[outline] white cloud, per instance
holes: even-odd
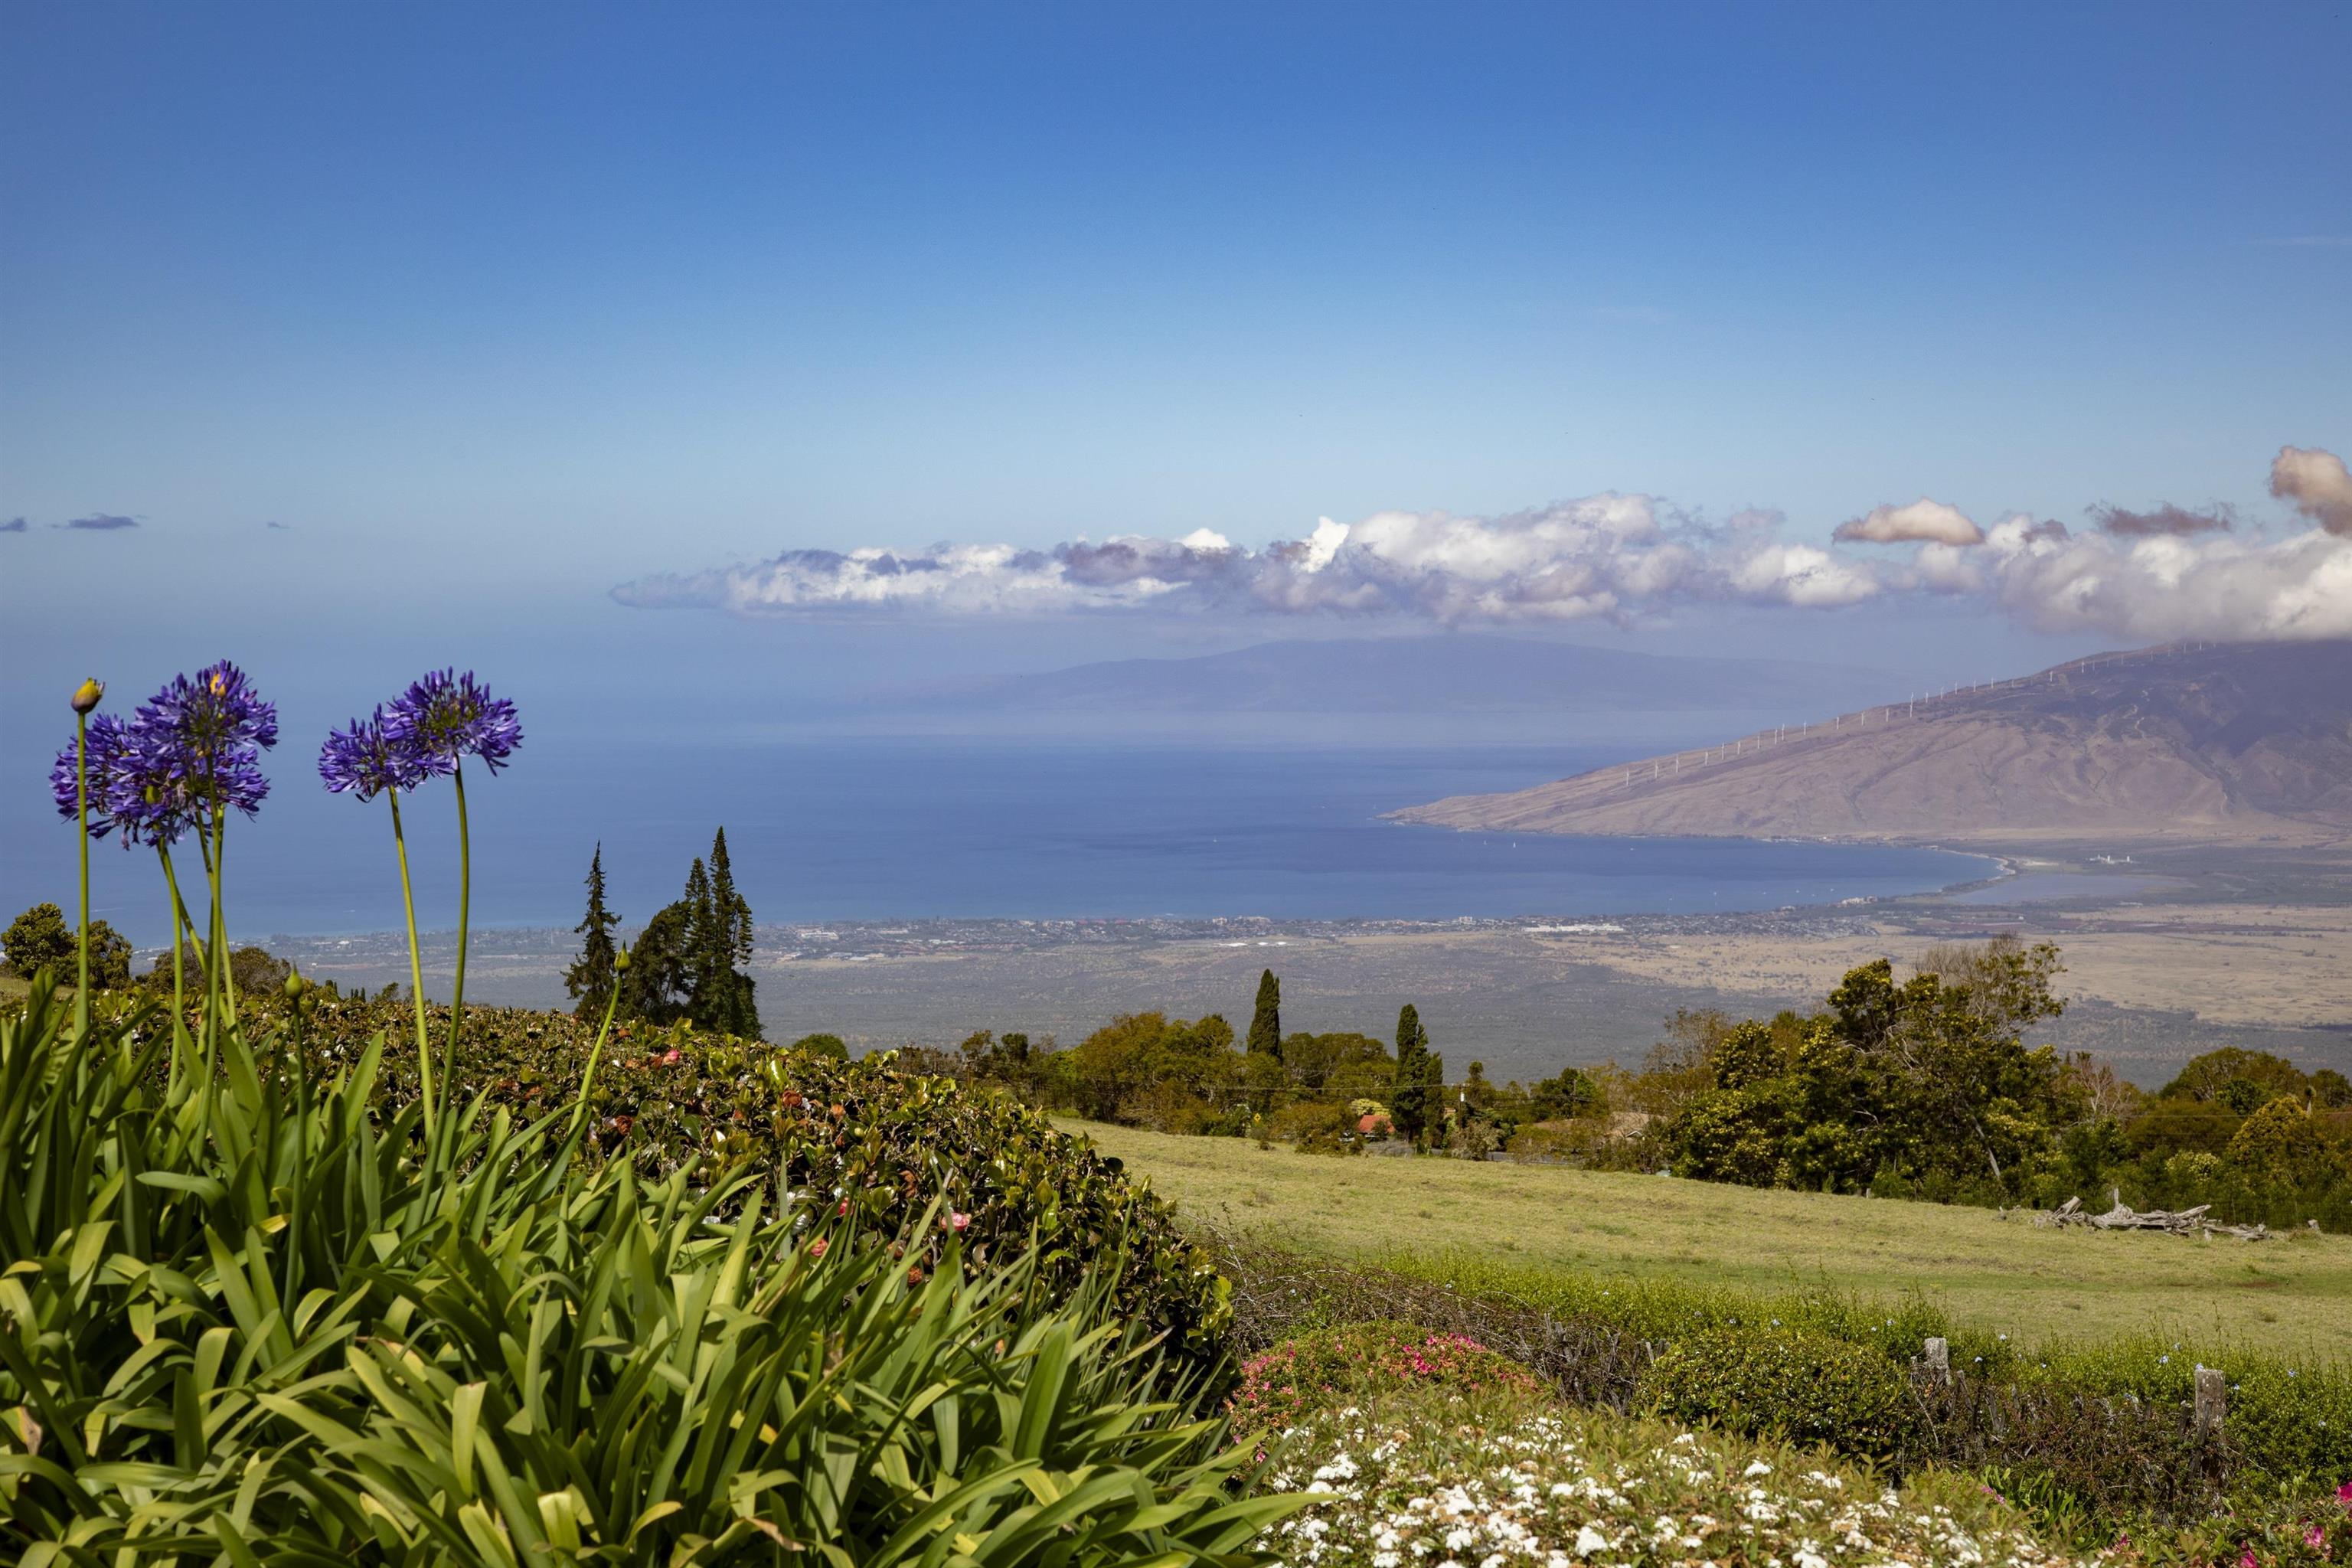
[[[1307,536],[1252,552],[1205,528],[1177,541],[1136,537],[1065,543],[1042,552],[1003,545],[938,545],[926,550],[792,551],[756,564],[642,579],[614,591],[624,604],[711,607],[749,615],[802,615],[900,609],[961,613],[1030,613],[1123,609],[1140,605],[1289,614],[1387,615],[1462,624],[1629,618],[1691,599],[1807,606],[1850,605],[1882,591],[1878,569],[1813,545],[1780,542],[1777,515],[1747,513],[1715,530],[1665,514],[1651,496],[1613,492],[1497,517],[1385,510],[1349,525],[1323,518]]]
[[[1816,608],[1845,605],[1878,595],[1883,586],[1869,566],[1837,557],[1816,546],[1774,542],[1753,551],[1731,567],[1730,579],[1739,597],[1754,602]]]
[[[1947,543],[1927,543],[1920,548],[1913,561],[1904,585],[1939,595],[1963,595],[1982,593],[1987,582],[1979,551]]]
[[[2339,536],[2352,535],[2352,475],[2342,458],[2326,450],[2300,448],[2284,446],[2273,464],[2270,479],[2270,493],[2293,504],[2298,511],[2318,522],[2327,532]]]
[[[2061,524],[2012,514],[1987,531],[1953,508],[1932,500],[1876,509],[1837,530],[1838,540],[1916,545],[1906,556],[1872,557],[1781,537],[1778,513],[1745,511],[1717,525],[1688,518],[1646,494],[1612,492],[1493,517],[1391,510],[1347,524],[1324,517],[1308,534],[1252,551],[1205,527],[1175,541],[1129,535],[1028,550],[1009,545],[940,544],[922,550],[790,551],[755,564],[642,579],[614,590],[626,605],[717,608],[742,615],[1037,614],[1129,611],[1399,617],[1450,624],[1635,621],[1711,602],[1830,610],[1897,594],[1972,597],[2042,630],[2095,630],[2124,637],[2290,638],[2352,636],[2352,477],[2331,453],[2287,447],[2272,471],[2273,490],[2322,526],[2277,538],[2229,531],[2225,515],[2158,510],[2127,515],[2105,508],[2099,531],[2075,534]]]
[[[1839,525],[1832,537],[1841,542],[1884,543],[1916,542],[1962,547],[1982,543],[1986,534],[1976,523],[1952,506],[1924,498],[1903,506],[1880,505],[1867,513]]]
[[[2042,631],[2095,630],[2148,642],[2200,637],[2227,640],[2276,640],[2352,637],[2352,541],[2311,530],[2272,542],[2221,535],[2123,537],[2032,531],[2020,518],[1995,528],[1989,541],[1993,600],[2020,620]]]

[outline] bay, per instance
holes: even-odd
[[[1436,919],[1748,910],[1916,893],[1991,874],[1984,858],[1922,848],[1716,839],[1628,839],[1457,832],[1381,821],[1382,812],[1449,795],[1519,788],[1654,749],[1608,742],[1437,746],[1091,740],[969,735],[532,741],[503,776],[470,778],[476,926],[569,926],[578,919],[589,856],[601,842],[614,907],[633,924],[677,894],[688,864],[725,826],[738,881],[761,922],[931,918],[1115,918]],[[233,826],[228,851],[231,930],[242,937],[341,935],[396,929],[401,908],[387,808],[324,795],[301,767],[273,760],[281,784],[257,820]],[[72,829],[18,800],[0,810],[0,858],[16,903],[47,897],[71,907]],[[455,915],[455,817],[446,784],[431,786],[404,805],[421,926],[446,930]],[[165,940],[163,893],[152,854],[94,847],[97,910],[139,944]]]

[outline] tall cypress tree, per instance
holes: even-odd
[[[1278,1062],[1281,1057],[1280,983],[1270,967],[1263,972],[1256,996],[1254,1016],[1247,1035],[1246,1048],[1249,1055],[1268,1057]]]
[[[692,979],[689,1016],[697,1026],[748,1038],[762,1037],[755,1003],[756,983],[737,965],[748,963],[752,951],[752,916],[748,903],[736,889],[722,827],[715,836],[709,865],[698,859],[694,863],[681,903],[690,911],[687,946]]]
[[[1396,1062],[1390,1107],[1392,1124],[1400,1135],[1417,1142],[1423,1131],[1429,1110],[1428,1072],[1430,1062],[1427,1037],[1421,1025],[1415,1005],[1407,1003],[1401,1010],[1396,1031]]]
[[[601,841],[592,858],[592,865],[586,879],[588,900],[585,916],[574,931],[584,936],[583,946],[578,960],[567,969],[565,979],[568,994],[580,1000],[575,1016],[589,1023],[600,1022],[615,984],[617,948],[612,933],[619,917],[608,910],[605,902],[606,884],[601,863]]]
[[[691,906],[682,900],[664,907],[646,922],[633,947],[631,967],[621,975],[619,1012],[624,1016],[662,1026],[692,1016]]]
[[[731,968],[749,963],[753,951],[752,918],[749,904],[736,890],[722,826],[715,834],[709,865],[714,908],[726,946],[728,966]]]
[[[716,1027],[711,1015],[718,1009],[722,987],[717,978],[724,970],[719,952],[711,887],[704,858],[695,858],[678,903],[686,914],[682,957],[687,984],[688,1018],[698,1027]]]

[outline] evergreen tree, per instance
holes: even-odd
[[[714,908],[727,951],[727,965],[731,968],[749,964],[753,950],[752,917],[749,903],[736,891],[723,827],[716,831],[709,866]]]
[[[1253,1057],[1269,1057],[1278,1062],[1281,1057],[1280,983],[1270,967],[1263,972],[1256,996],[1255,1012],[1246,1039],[1246,1051]]]
[[[655,1024],[667,1024],[688,1015],[692,990],[691,967],[691,907],[682,900],[662,908],[646,924],[631,951],[631,966],[621,974],[618,1010],[622,1016]]]
[[[724,965],[724,951],[717,925],[716,910],[705,861],[698,857],[692,863],[679,902],[686,907],[688,921],[687,959],[692,991],[698,1005],[715,972]]]
[[[588,900],[585,918],[574,931],[584,938],[580,958],[566,971],[565,982],[569,994],[579,999],[575,1016],[589,1023],[600,1023],[615,983],[617,948],[612,933],[619,920],[605,905],[606,880],[601,866],[601,843],[597,845],[587,879]]]
[[[1413,1005],[1406,1003],[1401,1010],[1396,1031],[1396,1065],[1390,1108],[1392,1125],[1400,1135],[1418,1142],[1430,1113],[1428,1077],[1431,1061],[1427,1037]]]
[[[688,912],[686,948],[689,985],[688,1016],[698,1026],[748,1038],[761,1037],[755,1001],[755,982],[736,966],[749,962],[752,949],[751,911],[734,886],[722,828],[716,834],[709,864],[698,858],[693,864],[681,903]]]

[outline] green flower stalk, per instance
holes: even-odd
[[[604,1018],[583,1067],[583,1075],[576,1096],[572,1121],[567,1135],[564,1159],[556,1163],[559,1168],[568,1163],[581,1135],[589,1109],[593,1079],[614,1018],[621,985],[616,979],[608,998]],[[629,951],[624,947],[616,955],[614,964],[616,976],[625,975],[631,963]]]
[[[302,1140],[311,1137],[308,1063],[303,1027],[308,1003],[307,984],[298,970],[290,971],[283,987],[289,1012],[290,1046],[295,1064],[297,1121]],[[293,1167],[289,1245],[280,1301],[290,1303],[299,1300],[305,1203],[305,1170],[309,1160],[298,1155]]]
[[[184,980],[183,932],[193,942],[194,935],[194,924],[180,892],[168,846],[159,843],[157,848],[171,901],[173,985],[171,1056],[167,1083],[167,1101],[173,1098],[169,1089],[177,1085],[181,1066],[185,1025]],[[200,958],[205,950],[199,943]]]
[[[330,793],[349,793],[364,802],[382,793],[390,804],[411,963],[413,1010],[417,1047],[421,1112],[428,1152],[435,1148],[439,1125],[423,994],[421,954],[415,913],[413,886],[399,803],[400,791],[422,781],[425,774],[412,748],[396,742],[387,734],[385,710],[380,705],[368,720],[353,720],[346,729],[331,732],[320,754],[320,772]]]
[[[70,702],[77,718],[76,757],[77,804],[79,881],[79,916],[75,1024],[78,1037],[87,1037],[89,1025],[89,842],[88,756],[89,716],[103,698],[104,685],[94,678],[87,678],[74,692]]]
[[[464,1014],[464,991],[468,946],[470,899],[470,847],[467,806],[462,766],[452,767],[456,800],[459,847],[459,906],[452,1005],[444,1064],[444,1081],[446,1092],[455,1093],[457,1048]]]
[[[379,712],[385,746],[420,778],[446,774],[452,778],[457,799],[459,846],[460,899],[452,1006],[442,1071],[445,1095],[455,1095],[457,1049],[463,1025],[465,976],[469,946],[470,853],[468,821],[462,763],[467,756],[478,757],[495,776],[523,740],[514,702],[497,698],[471,673],[444,669],[427,673]]]
[[[390,805],[399,868],[412,974],[412,1006],[417,1047],[420,1094],[428,1147],[433,1144],[437,1125],[436,1103],[422,984],[421,952],[415,912],[411,877],[396,787],[385,790]]]

